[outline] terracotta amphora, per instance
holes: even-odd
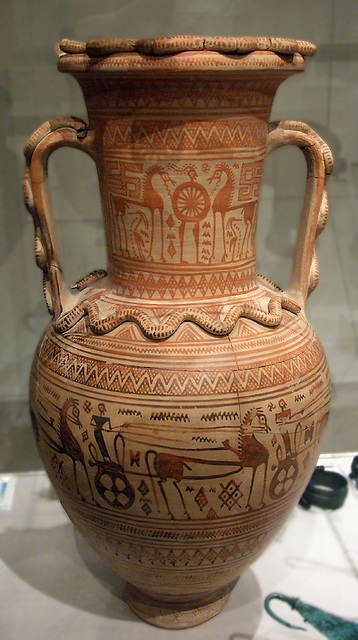
[[[178,629],[201,623],[221,611],[238,576],[263,552],[297,503],[315,467],[331,401],[329,375],[323,349],[305,316],[305,301],[319,280],[314,241],[325,225],[327,214],[326,180],[333,166],[329,148],[308,125],[292,121],[269,123],[272,101],[281,81],[304,69],[305,57],[315,54],[314,44],[272,37],[182,37],[136,40],[119,39],[82,42],[64,40],[57,46],[59,71],[71,73],[81,85],[88,112],[88,122],[66,116],[45,122],[31,137],[26,147],[25,200],[34,220],[36,262],[43,272],[44,294],[52,319],[38,346],[31,374],[31,410],[36,440],[47,472],[69,517],[90,545],[128,582],[127,603],[140,617],[159,626]],[[98,171],[107,248],[107,270],[95,270],[68,289],[63,275],[47,187],[48,158],[61,146],[75,147],[92,157]],[[301,148],[307,163],[307,183],[290,284],[285,292],[256,273],[255,229],[264,161],[268,153],[288,143]]]

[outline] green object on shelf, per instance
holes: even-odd
[[[358,640],[358,623],[356,622],[347,620],[304,602],[299,598],[291,597],[278,593],[271,593],[265,598],[264,607],[267,613],[273,618],[288,628],[306,630],[304,627],[294,625],[284,620],[272,611],[270,605],[272,600],[276,599],[284,602],[290,605],[292,609],[296,611],[302,615],[303,619],[330,640]]]

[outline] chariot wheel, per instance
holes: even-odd
[[[135,496],[133,488],[124,474],[117,469],[104,468],[99,470],[95,479],[95,485],[97,490],[103,499],[112,507],[123,509],[128,509],[134,502]]]
[[[207,190],[197,182],[191,181],[180,185],[178,185],[173,194],[172,199],[173,210],[178,219],[184,222],[198,222],[204,219],[207,215],[209,211],[211,203]]]
[[[293,487],[298,475],[298,462],[294,459],[288,459],[279,465],[271,480],[269,490],[269,494],[272,499],[277,499],[282,497]]]

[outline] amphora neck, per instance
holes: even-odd
[[[261,180],[265,155],[269,116],[275,91],[282,79],[256,72],[251,78],[199,77],[150,78],[96,77],[82,75],[79,79],[84,93],[89,115],[90,126],[96,133],[96,159],[99,175],[106,234],[109,276],[122,296],[153,300],[210,299],[231,296],[253,289],[256,285],[255,231]]]

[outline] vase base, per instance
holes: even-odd
[[[126,601],[131,610],[139,617],[148,623],[158,627],[170,629],[184,629],[198,625],[210,619],[219,613],[225,606],[236,583],[236,581],[209,594],[189,600],[173,601],[164,601],[157,598],[153,598],[127,582],[125,596]]]

